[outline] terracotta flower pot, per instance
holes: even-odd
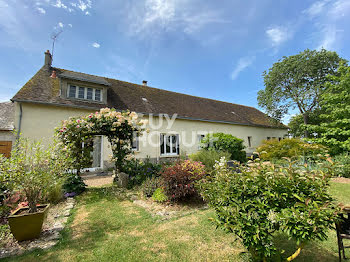
[[[10,228],[12,233],[17,241],[29,240],[39,237],[42,229],[43,222],[46,217],[49,206],[49,204],[45,205],[39,205],[38,207],[39,211],[35,213],[26,213],[22,214],[24,210],[29,210],[29,207],[23,207],[16,210],[10,215],[8,219]]]

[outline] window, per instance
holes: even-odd
[[[179,135],[171,135],[161,134],[160,139],[160,149],[161,155],[179,155]]]
[[[201,143],[205,136],[206,135],[201,134],[199,135],[198,136],[198,150],[202,149],[201,148]]]
[[[84,99],[85,95],[85,88],[83,87],[79,87],[78,91],[79,89],[78,94],[78,98],[83,99]]]
[[[101,101],[101,90],[97,89],[95,89],[95,99],[93,100],[100,101]]]
[[[136,133],[135,131],[133,134],[133,135],[131,143],[132,150],[137,151],[139,150],[139,138]]]
[[[278,140],[281,141],[282,139],[283,138],[279,137]]]
[[[101,101],[102,99],[102,90],[100,89],[84,87],[79,86],[69,85],[68,92],[68,97],[71,98],[85,99],[88,100]]]
[[[270,140],[271,138],[272,137],[267,137],[267,140]]]
[[[250,136],[248,136],[248,147],[252,147],[252,137]]]
[[[76,96],[76,86],[72,86],[72,84],[69,88],[69,90],[68,97],[71,98],[75,98]]]
[[[92,100],[93,98],[93,89],[91,88],[87,88],[87,93],[86,97],[88,100]]]

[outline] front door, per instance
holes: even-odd
[[[93,143],[93,148],[92,157],[93,161],[92,164],[92,168],[102,168],[102,136],[95,136]]]

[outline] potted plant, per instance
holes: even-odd
[[[40,142],[31,143],[25,139],[19,139],[13,149],[10,158],[2,162],[0,169],[0,174],[8,179],[6,180],[10,187],[24,195],[28,206],[17,208],[8,218],[10,229],[15,238],[19,241],[27,240],[39,237],[45,217],[49,208],[49,204],[39,204],[50,188],[51,183],[62,174],[66,167],[65,162],[65,157],[57,151],[57,147],[55,148],[50,147],[44,148]]]

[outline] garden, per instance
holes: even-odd
[[[56,139],[50,147],[20,137],[9,158],[0,157],[0,220],[0,257],[7,261],[249,261],[338,261],[338,247],[335,225],[340,223],[350,204],[350,170],[349,141],[350,68],[340,63],[339,72],[325,84],[330,92],[324,92],[318,101],[319,125],[306,121],[298,127],[299,137],[265,140],[249,158],[245,154],[243,140],[229,134],[217,133],[208,135],[201,141],[201,148],[197,153],[179,157],[178,161],[159,164],[147,159],[140,160],[135,158],[131,147],[132,136],[144,134],[146,123],[134,112],[119,112],[113,109],[105,108],[96,113],[65,120],[56,130]],[[115,183],[107,186],[87,188],[81,176],[83,170],[91,164],[91,144],[95,135],[107,136],[112,149],[111,160],[114,164]],[[273,111],[276,103],[270,104],[269,95],[260,92],[260,101]],[[266,74],[267,87],[271,87],[274,70]],[[275,113],[282,113],[281,108],[275,108]]]

